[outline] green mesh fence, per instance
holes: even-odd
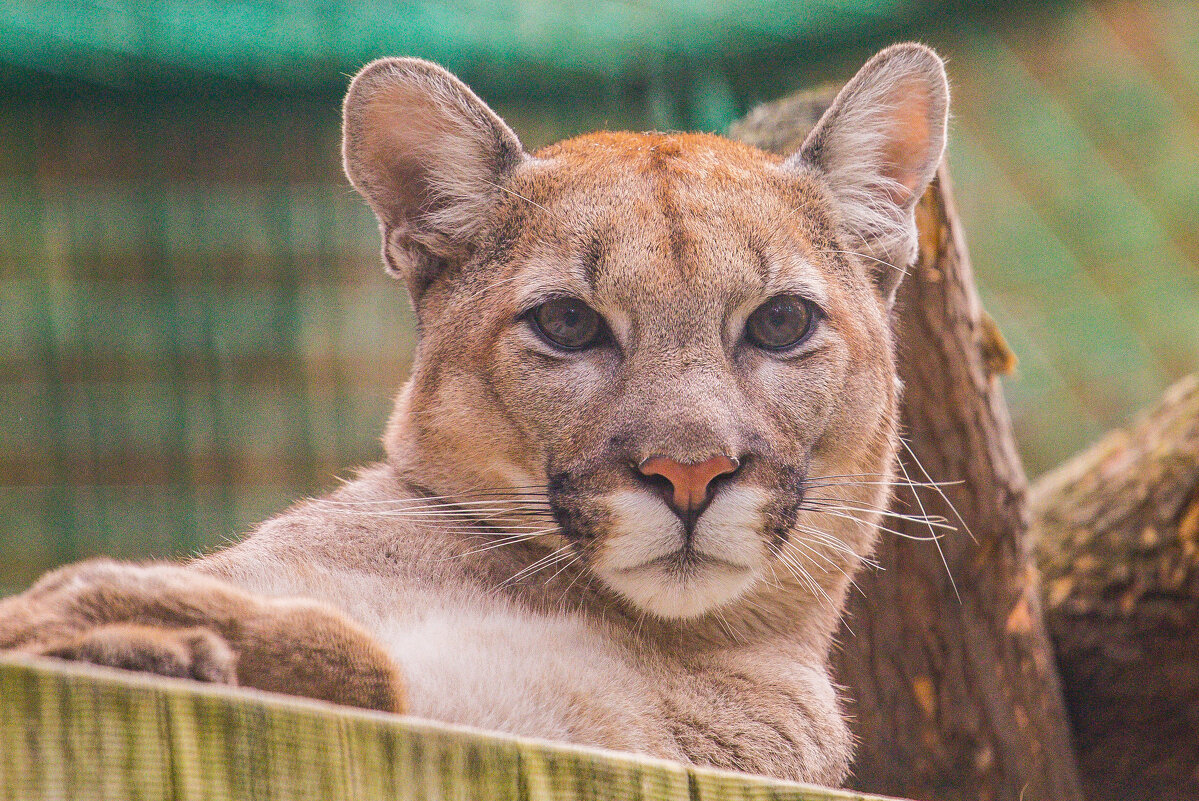
[[[872,30],[889,31],[935,15],[969,10],[972,3],[905,0],[835,0],[828,2],[669,0],[647,3],[618,0],[483,0],[335,3],[134,2],[98,3],[32,2],[9,4],[0,15],[1,59],[16,66],[45,73],[73,75],[110,83],[148,79],[172,69],[292,86],[328,84],[334,70],[352,71],[372,57],[399,53],[423,56],[458,71],[480,71],[514,65],[534,65],[537,71],[618,77],[655,69],[665,73],[679,68],[672,60],[727,62],[746,54],[806,41],[835,45]],[[509,74],[508,85],[520,83],[520,76]]]
[[[17,590],[52,565],[94,554],[169,556],[215,546],[303,495],[333,487],[338,474],[381,455],[378,434],[410,359],[413,321],[401,288],[381,273],[375,223],[339,174],[337,113],[347,74],[374,54],[416,54],[436,58],[464,74],[532,146],[593,128],[720,127],[756,103],[826,80],[843,79],[877,46],[904,36],[926,39],[948,55],[955,102],[949,159],[982,297],[1022,361],[1007,387],[1023,456],[1034,474],[1062,460],[1199,365],[1199,10],[1183,0],[1011,5],[985,15],[978,4],[825,2],[723,4],[676,0],[665,3],[408,3],[400,4],[8,3],[0,13],[0,592]]]

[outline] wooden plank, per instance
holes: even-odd
[[[707,769],[633,755],[520,738],[404,717],[359,711],[318,702],[9,654],[0,659],[0,801],[139,799],[143,801],[220,801],[251,798],[261,801],[371,801],[375,799],[499,801],[882,801],[881,797]]]

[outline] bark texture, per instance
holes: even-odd
[[[945,168],[918,206],[921,256],[900,289],[896,312],[900,372],[906,388],[902,422],[908,447],[902,467],[912,481],[960,482],[938,491],[898,492],[877,558],[884,570],[862,574],[851,600],[834,669],[850,701],[851,727],[859,741],[851,785],[857,789],[938,801],[958,799],[1078,801],[1082,796],[1054,660],[1041,615],[1039,590],[1029,544],[1025,478],[1014,446],[1009,417],[995,373],[1011,367],[1011,354],[979,303]],[[786,153],[798,145],[816,113],[802,110],[805,103],[819,111],[829,96],[818,92],[759,110],[731,130],[735,137]],[[925,525],[899,516],[928,514],[966,523],[934,543]]]
[[[1090,801],[1199,798],[1199,377],[1192,376],[1171,387],[1157,406],[1126,429],[1116,431],[1036,483],[1031,499],[1047,621],[1053,637],[1087,793]]]

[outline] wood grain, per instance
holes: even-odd
[[[84,801],[137,798],[145,801],[373,801],[377,799],[497,801],[886,801],[880,797],[784,782],[562,744],[553,744],[299,699],[67,663],[0,655],[0,801]]]

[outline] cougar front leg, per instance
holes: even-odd
[[[384,711],[403,712],[406,706],[405,687],[396,665],[382,647],[364,630],[331,607],[307,599],[276,599],[252,595],[224,582],[180,566],[161,564],[135,565],[99,560],[66,567],[48,574],[24,594],[0,601],[0,648],[170,676],[251,687]]]

